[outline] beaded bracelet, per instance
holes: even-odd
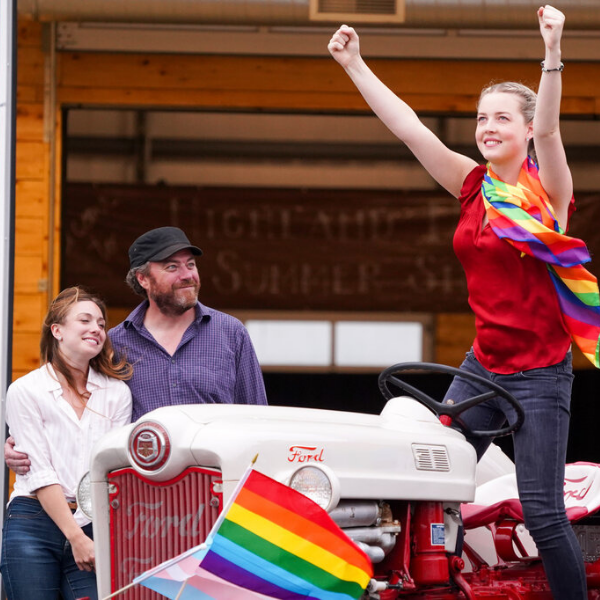
[[[561,61],[559,67],[547,69],[545,66],[545,61],[541,61],[542,72],[546,73],[553,72],[562,72],[564,68],[564,65]]]

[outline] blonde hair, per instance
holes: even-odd
[[[531,88],[523,84],[517,82],[507,81],[508,82],[492,83],[482,90],[477,104],[478,108],[484,96],[493,93],[506,93],[515,95],[521,100],[521,112],[527,124],[532,122],[535,114],[537,95]],[[529,142],[527,151],[529,156],[536,160],[535,148],[533,137]]]
[[[96,304],[100,310],[104,319],[106,320],[106,307],[100,298],[78,286],[73,286],[62,291],[51,303],[43,324],[40,342],[40,353],[42,362],[51,364],[55,371],[64,377],[69,387],[83,400],[86,396],[81,394],[77,388],[71,370],[61,353],[58,340],[52,334],[52,324],[63,324],[72,306],[79,302],[90,301]],[[108,335],[99,354],[90,360],[90,365],[94,370],[107,376],[122,380],[130,379],[133,373],[133,368],[124,358],[117,360]]]

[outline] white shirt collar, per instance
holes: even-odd
[[[62,391],[61,385],[57,378],[56,371],[50,363],[46,363],[44,366],[43,371],[46,384],[46,389],[50,392]],[[102,387],[102,376],[98,373],[90,366],[89,368],[87,386],[88,391]]]

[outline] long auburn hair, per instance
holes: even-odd
[[[40,344],[40,354],[42,363],[51,364],[54,369],[64,377],[68,385],[82,401],[87,395],[81,394],[77,388],[72,372],[72,368],[66,362],[60,350],[59,342],[52,333],[52,324],[64,324],[67,316],[73,305],[79,302],[90,301],[97,305],[106,321],[106,308],[104,302],[97,296],[79,286],[73,286],[61,291],[52,302],[43,323]],[[133,373],[133,367],[123,358],[117,359],[109,337],[107,337],[100,353],[89,361],[90,366],[98,372],[110,377],[122,380],[130,379]]]

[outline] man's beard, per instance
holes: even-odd
[[[167,292],[151,287],[148,291],[148,296],[155,302],[161,313],[172,316],[180,316],[190,309],[196,306],[200,284],[192,281],[183,283],[190,283],[194,287],[172,288]]]

